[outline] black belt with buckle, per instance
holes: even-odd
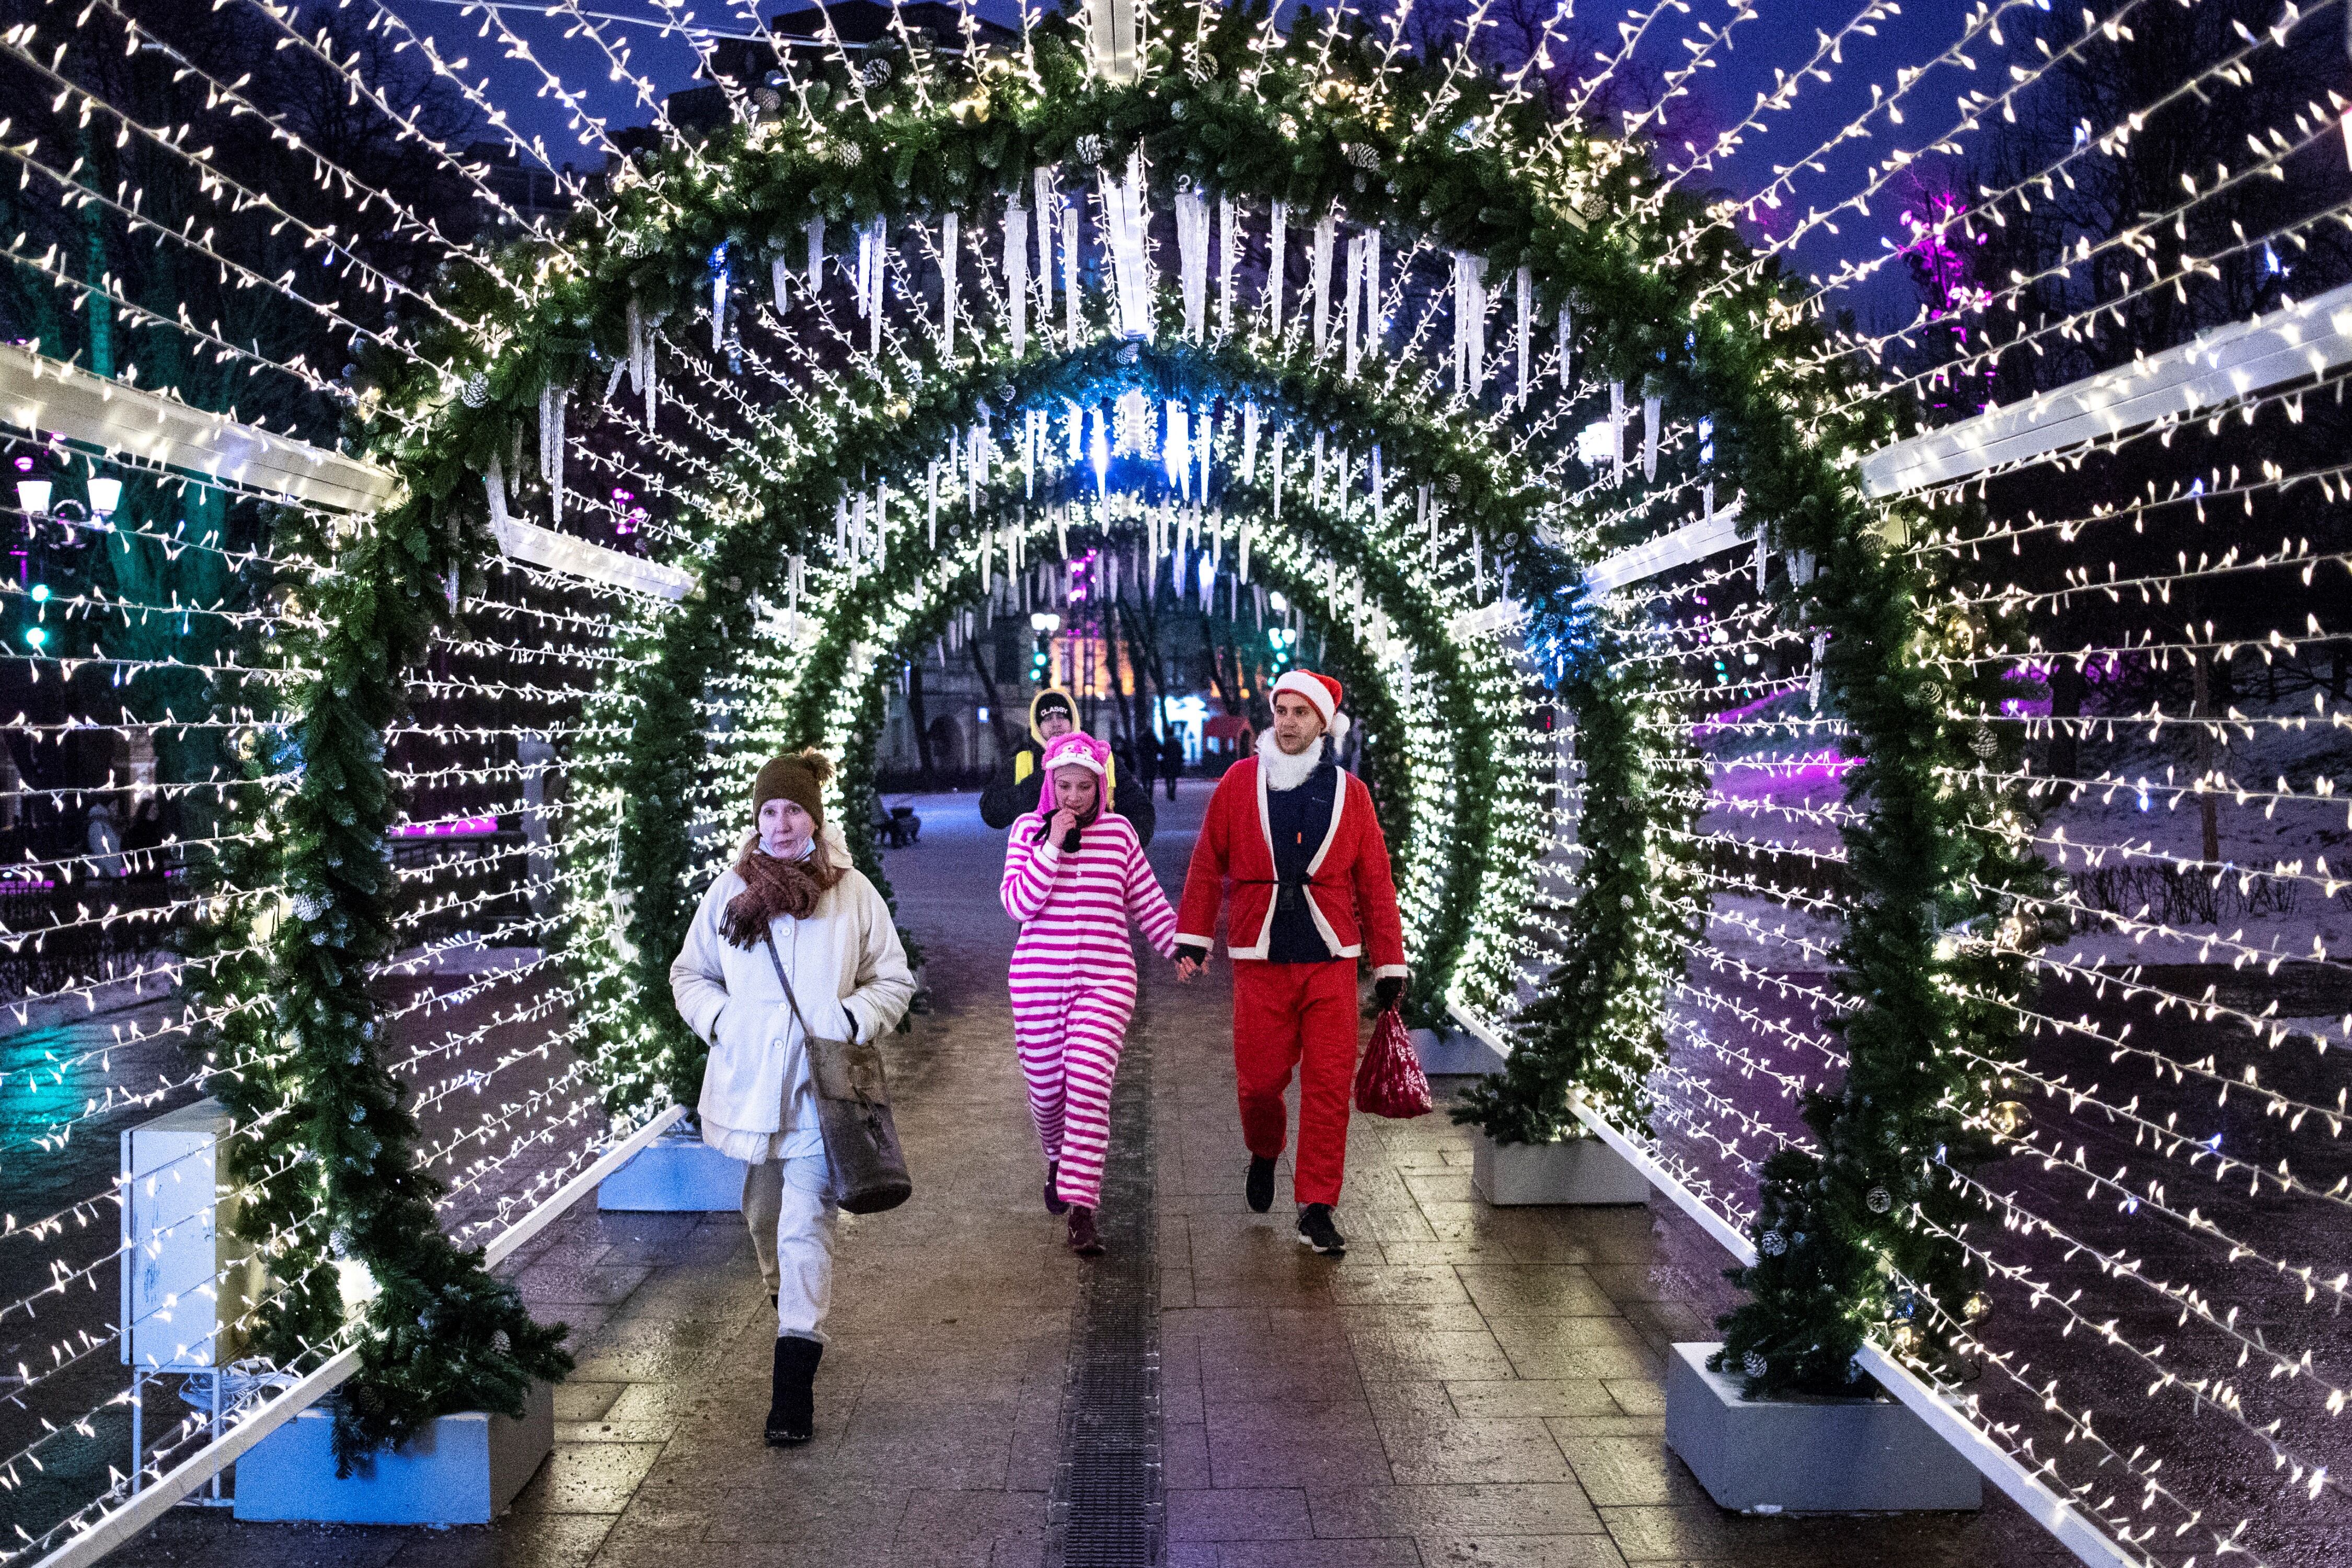
[[[1273,905],[1276,912],[1302,913],[1305,889],[1312,883],[1312,877],[1303,874],[1295,878],[1258,879],[1236,879],[1245,885],[1263,885],[1276,888]]]

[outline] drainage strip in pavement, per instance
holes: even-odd
[[[1150,1117],[1150,1047],[1144,1031],[1131,1027],[1113,1089],[1111,1142],[1098,1215],[1106,1253],[1090,1261],[1076,1310],[1063,1417],[1062,1454],[1049,1503],[1048,1568],[1148,1568],[1156,1562],[1165,1522],[1161,1433],[1158,1249]]]

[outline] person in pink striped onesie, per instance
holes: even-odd
[[[1012,958],[1009,980],[1017,1046],[1034,1121],[1049,1167],[1043,1194],[1049,1213],[1067,1215],[1068,1245],[1083,1257],[1102,1252],[1094,1219],[1108,1144],[1112,1079],[1138,991],[1129,921],[1163,958],[1172,957],[1176,918],[1142,852],[1135,828],[1122,816],[1100,810],[1110,750],[1093,736],[1076,732],[1054,739],[1044,755],[1039,808],[1016,819],[1009,832],[1002,893],[1003,907],[1023,926]]]

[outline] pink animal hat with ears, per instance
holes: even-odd
[[[1046,745],[1040,767],[1041,792],[1038,811],[1043,816],[1050,816],[1055,809],[1053,782],[1055,769],[1063,766],[1081,766],[1094,773],[1100,782],[1097,809],[1107,809],[1111,751],[1106,742],[1083,731],[1074,731],[1056,738]]]

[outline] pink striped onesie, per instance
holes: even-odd
[[[1016,1039],[1034,1124],[1048,1161],[1058,1161],[1057,1194],[1069,1204],[1097,1207],[1108,1145],[1113,1075],[1138,990],[1129,924],[1131,916],[1155,952],[1171,954],[1176,919],[1128,820],[1113,812],[1100,811],[1081,827],[1079,849],[1065,854],[1058,841],[1037,842],[1046,815],[1025,813],[1010,829],[1002,891],[1003,907],[1023,926],[1011,962],[1009,982]]]

